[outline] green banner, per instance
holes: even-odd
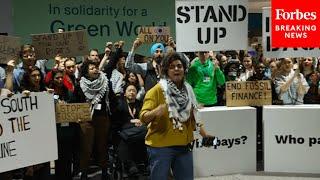
[[[133,42],[138,35],[138,29],[142,26],[169,26],[173,37],[175,37],[175,17],[174,0],[164,0],[160,1],[152,0],[40,0],[42,1],[34,0],[25,1],[17,0],[13,0],[13,23],[15,36],[21,36],[24,42],[31,43],[30,34],[49,33],[57,32],[57,28],[62,28],[68,31],[86,29],[88,36],[89,48],[98,48],[100,52],[103,52],[106,42],[109,41],[116,42],[114,41],[125,40],[125,50],[128,51],[131,47]],[[149,56],[150,54],[150,44],[139,48],[138,53]]]

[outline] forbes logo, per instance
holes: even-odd
[[[276,16],[275,20],[315,20],[317,19],[316,12],[302,12],[298,9],[292,12],[288,12],[283,9],[275,9],[276,13]]]

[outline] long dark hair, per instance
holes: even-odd
[[[127,71],[126,74],[125,78],[124,79],[125,83],[128,84],[132,84],[129,80],[131,72],[135,77],[136,79],[136,82],[132,85],[135,85],[137,88],[139,85],[139,80],[137,74],[131,71]]]
[[[34,66],[29,69],[27,69],[23,76],[22,82],[21,85],[21,91],[26,90],[28,90],[32,92],[37,92],[46,90],[44,82],[44,78],[42,72],[41,74],[41,70],[38,67]],[[39,71],[40,75],[40,87],[41,88],[37,89],[36,88],[31,82],[31,78],[30,80],[31,73],[34,71]]]
[[[64,71],[59,69],[53,69],[51,72],[51,77],[48,83],[48,87],[54,89],[56,89],[57,88],[54,83],[54,79],[57,74],[60,73],[63,75],[64,75]]]

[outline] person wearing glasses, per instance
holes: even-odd
[[[191,86],[185,81],[185,76],[187,68],[187,61],[182,54],[176,53],[169,53],[163,60],[161,73],[162,77],[158,83],[153,88],[148,91],[144,100],[143,106],[140,112],[140,121],[147,125],[148,129],[145,139],[149,158],[150,174],[150,180],[160,180],[167,179],[171,168],[174,179],[181,180],[194,180],[193,169],[193,161],[191,143],[194,139],[193,132],[196,128],[197,123],[194,116],[194,109],[197,109],[197,102]],[[200,133],[203,138],[209,137],[200,124]]]

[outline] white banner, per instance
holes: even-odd
[[[178,52],[206,51],[213,50],[217,51],[222,50],[240,50],[247,49],[248,41],[248,6],[247,0],[196,0],[192,1],[188,0],[176,0],[176,43]]]
[[[320,56],[320,48],[272,48],[271,41],[271,34],[272,30],[271,21],[271,17],[270,13],[271,9],[270,7],[264,7],[263,10],[263,16],[262,27],[263,34],[262,32],[263,38],[263,53],[264,57],[272,58],[276,58],[297,57],[316,57]]]
[[[298,105],[296,106],[264,106],[263,113],[264,137],[264,170],[268,172],[281,172],[304,173],[320,173],[320,160],[319,156],[320,148],[320,123],[319,119],[320,115],[320,105]]]
[[[201,109],[197,117],[204,123],[204,127],[209,135],[217,136],[217,144],[212,147],[202,147],[201,144],[202,140],[201,136],[197,135],[193,144],[194,171],[196,177],[205,177],[215,175],[220,175],[237,173],[248,172],[256,172],[256,109],[251,107],[211,107],[207,108]]]
[[[33,93],[28,97],[20,95],[15,95],[9,98],[4,96],[0,96],[0,172],[3,172],[15,169],[37,164],[58,159],[57,148],[57,144],[56,127],[53,97],[45,91],[40,93]]]

